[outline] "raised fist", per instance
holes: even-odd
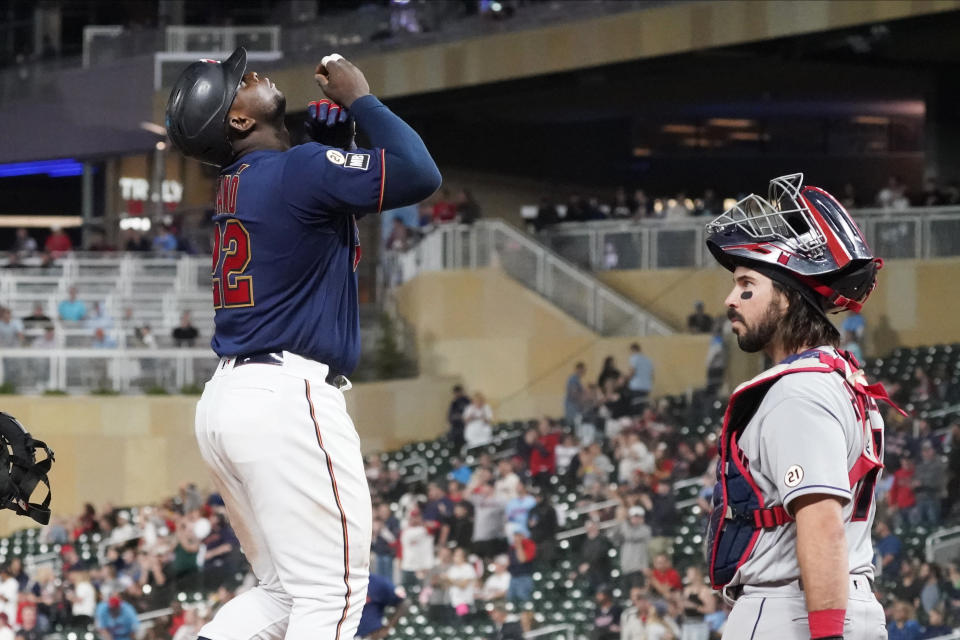
[[[315,69],[315,79],[326,96],[332,101],[344,107],[349,108],[355,100],[370,93],[369,86],[362,72],[350,62],[338,54],[332,54],[325,57]]]

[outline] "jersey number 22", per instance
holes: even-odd
[[[243,275],[250,262],[251,256],[250,235],[241,222],[233,217],[224,221],[217,222],[215,227],[212,280],[214,309],[227,308],[248,307],[254,305],[252,276]]]

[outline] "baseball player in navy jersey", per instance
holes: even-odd
[[[876,400],[888,401],[881,385],[869,385],[854,357],[838,349],[840,337],[826,314],[859,309],[874,287],[881,261],[874,257],[854,221],[834,198],[823,190],[802,184],[802,173],[774,179],[766,198],[753,194],[707,225],[707,244],[717,261],[733,273],[733,288],[724,302],[741,350],[765,353],[776,365],[734,390],[725,414],[706,550],[711,582],[735,603],[722,637],[731,640],[751,640],[760,638],[858,640],[886,638],[884,611],[874,596],[871,531],[875,510],[873,489],[882,470],[883,426]]]
[[[269,78],[246,70],[246,55],[241,47],[223,62],[207,60],[191,64],[176,81],[167,108],[167,129],[172,140],[185,154],[221,167],[217,194],[212,265],[212,298],[216,311],[212,347],[222,360],[197,405],[196,432],[201,452],[223,497],[232,524],[260,584],[225,605],[199,635],[212,640],[287,639],[349,640],[354,637],[366,597],[372,518],[358,435],[345,408],[344,395],[360,352],[356,269],[360,256],[356,217],[422,201],[438,188],[441,175],[419,136],[372,95],[362,72],[338,55],[327,56],[317,68],[315,77],[329,100],[310,114],[325,117],[311,129],[341,140],[342,149],[312,141],[292,148],[284,123],[285,97]],[[351,142],[353,121],[372,143],[369,149],[356,149]]]

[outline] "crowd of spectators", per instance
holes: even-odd
[[[695,197],[684,191],[668,195],[651,196],[642,188],[631,190],[622,186],[611,192],[595,192],[588,195],[578,192],[571,193],[567,198],[558,198],[554,195],[543,195],[537,206],[536,216],[528,221],[533,230],[539,232],[561,222],[584,222],[602,220],[680,220],[695,217],[711,217],[719,215],[733,202],[741,198],[746,194],[728,194],[720,197],[714,189],[708,188]],[[847,209],[864,208],[877,208],[893,210],[902,210],[918,206],[960,206],[960,183],[954,181],[944,184],[933,178],[926,179],[922,185],[911,190],[898,176],[890,176],[884,186],[871,198],[862,196],[852,183],[845,183],[838,191],[831,191]]]
[[[111,640],[154,639],[194,640],[201,624],[240,590],[253,586],[238,542],[227,520],[221,499],[215,494],[203,495],[194,484],[183,485],[177,495],[163,502],[133,510],[116,509],[109,504],[97,510],[91,503],[76,517],[55,517],[51,524],[39,531],[35,543],[55,551],[24,561],[16,556],[0,567],[0,635],[25,640],[38,640],[50,632],[70,630],[83,634],[88,628]],[[140,612],[170,610],[142,624],[138,618]]]
[[[400,263],[400,255],[418,244],[424,236],[437,227],[453,223],[472,224],[481,216],[481,208],[469,189],[463,188],[452,191],[446,186],[422,203],[385,211],[381,215],[381,239],[383,250],[381,258],[384,282],[389,287],[395,286],[403,282],[403,275]]]
[[[857,206],[874,206],[886,209],[901,210],[916,206],[953,206],[960,205],[960,183],[954,180],[944,183],[933,177],[929,177],[924,180],[922,187],[912,189],[907,186],[899,176],[890,176],[885,184],[877,193],[873,202],[860,202],[857,198],[852,186],[848,185],[847,198]]]
[[[28,267],[45,268],[54,266],[57,260],[73,251],[82,249],[91,252],[111,252],[122,251],[142,253],[148,253],[154,256],[162,256],[173,255],[179,252],[194,253],[195,248],[174,218],[170,218],[148,232],[132,229],[124,230],[117,246],[109,243],[103,234],[95,231],[90,231],[86,246],[81,247],[76,239],[57,226],[46,230],[29,230],[25,228],[17,229],[13,244],[7,247],[7,261],[6,268],[19,269]]]
[[[619,369],[613,356],[606,357],[595,384],[586,380],[586,364],[578,361],[566,382],[564,400],[564,414],[567,424],[577,425],[578,435],[588,445],[596,436],[595,432],[601,421],[608,418],[615,420],[634,415],[642,415],[648,404],[649,397],[653,387],[655,371],[653,362],[643,353],[639,342],[630,346],[627,371]]]
[[[87,340],[80,339],[73,343],[79,346],[97,348],[116,348],[122,342],[128,346],[151,349],[158,346],[157,337],[149,323],[136,320],[133,307],[124,308],[121,318],[115,320],[101,301],[82,300],[75,285],[68,288],[67,297],[58,303],[53,317],[47,313],[42,302],[36,302],[30,314],[21,318],[14,317],[10,308],[0,306],[0,347],[52,348],[68,345],[62,334],[68,329],[72,336],[87,331]],[[25,228],[19,228],[3,269],[16,270],[31,269],[42,273],[59,265],[59,260],[75,248],[72,240],[62,229],[52,228],[44,240],[42,250],[36,236]],[[187,242],[178,237],[178,228],[172,218],[152,235],[133,230],[126,230],[123,242],[124,249],[128,251],[152,252],[154,256],[168,255],[189,249]],[[199,332],[193,324],[189,311],[184,311],[178,326],[171,328],[170,343],[178,347],[194,347],[197,343]],[[90,251],[113,251],[117,248],[104,244],[102,234],[93,233],[93,241],[86,249]]]
[[[473,224],[481,215],[480,207],[469,189],[461,188],[453,191],[445,187],[422,203],[383,212],[381,216],[381,235],[385,251],[404,251],[415,245],[424,235],[437,226],[452,223]]]
[[[681,428],[689,418],[667,399],[650,397],[655,367],[635,344],[624,373],[610,356],[589,383],[586,362],[567,381],[571,395],[599,388],[618,389],[629,401],[576,404],[562,422],[545,416],[497,452],[468,444],[470,408],[478,409],[487,430],[494,419],[482,394],[455,387],[449,404],[447,441],[456,453],[447,472],[424,483],[404,479],[400,468],[371,455],[365,467],[374,505],[371,572],[406,589],[407,603],[418,603],[432,623],[457,625],[493,622],[495,638],[515,638],[535,626],[541,600],[535,578],[566,566],[559,581],[569,593],[578,591],[594,603],[590,640],[718,638],[730,608],[705,582],[703,561],[676,546],[677,532],[686,514],[698,514],[701,526],[708,511],[717,451],[717,433],[712,428],[699,436]],[[13,634],[32,640],[50,629],[94,627],[114,631],[113,640],[121,640],[138,626],[134,613],[172,606],[173,614],[154,620],[146,638],[191,638],[218,606],[252,583],[219,498],[186,484],[171,500],[130,511],[89,505],[75,518],[58,517],[36,537],[57,553],[23,563],[15,557],[0,570],[0,634],[6,621]],[[888,613],[890,638],[932,638],[960,622],[960,561],[933,564],[903,538],[920,526],[928,530],[960,515],[960,419],[935,432],[928,421],[886,411],[887,436],[884,475],[877,487],[875,545],[878,574],[875,587]],[[910,381],[885,381],[894,400],[903,405],[945,398],[948,388],[941,372],[916,368]],[[677,484],[697,485],[696,508],[678,505]],[[556,534],[582,525],[582,535],[561,543]],[[559,493],[575,492],[576,503],[564,508]]]
[[[723,201],[713,189],[707,189],[698,197],[690,197],[684,191],[670,196],[651,197],[642,189],[636,189],[630,192],[624,187],[620,187],[611,194],[597,194],[585,196],[580,193],[573,193],[565,200],[559,200],[550,195],[544,195],[538,204],[536,217],[530,221],[535,231],[540,231],[561,222],[582,222],[600,220],[618,220],[679,219],[697,216],[715,216],[723,212]]]
[[[125,307],[121,319],[115,319],[101,301],[86,302],[78,298],[77,287],[69,287],[67,298],[58,303],[56,321],[47,314],[42,302],[35,303],[30,314],[21,318],[14,317],[10,308],[0,305],[0,347],[46,349],[62,346],[58,339],[58,330],[68,330],[81,337],[85,335],[90,339],[76,343],[81,347],[104,348],[118,348],[117,334],[126,336],[126,345],[131,347],[153,349],[158,347],[157,338],[149,324],[135,319],[134,307]],[[170,343],[177,347],[192,347],[196,345],[200,333],[193,323],[189,310],[181,314],[180,323],[170,331]]]
[[[423,486],[403,486],[398,469],[370,459],[367,474],[375,504],[373,566],[378,574],[397,581],[439,622],[477,620],[486,614],[504,629],[515,619],[515,632],[532,629],[538,606],[532,574],[556,569],[559,558],[571,561],[567,587],[582,589],[596,603],[591,639],[719,638],[730,607],[705,583],[703,559],[682,554],[674,545],[683,513],[677,504],[675,484],[694,482],[699,488],[696,500],[701,527],[709,510],[717,451],[716,428],[698,437],[680,429],[684,419],[666,400],[650,398],[655,368],[638,345],[632,345],[626,371],[620,371],[613,356],[605,358],[594,382],[585,363],[579,363],[567,382],[563,422],[546,417],[519,435],[504,455],[492,456],[483,447],[468,465],[471,449],[463,437],[465,408],[479,404],[459,386],[454,388],[448,415],[448,439],[454,450],[466,453],[452,461],[450,473]],[[960,563],[931,564],[895,533],[929,529],[960,513],[960,426],[959,420],[937,433],[921,418],[905,418],[884,409],[887,423],[886,468],[878,487],[875,532],[878,595],[887,612],[890,638],[934,638],[960,622]],[[918,366],[911,381],[884,380],[895,401],[905,404],[946,398],[947,382],[942,372],[929,374]],[[555,506],[552,495],[574,489],[583,519]],[[582,540],[568,548],[559,548],[556,533],[584,523]],[[853,318],[847,331],[855,336],[863,323]],[[690,329],[708,330],[703,319]],[[512,603],[512,614],[502,604]]]

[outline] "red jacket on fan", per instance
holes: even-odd
[[[555,451],[560,439],[560,435],[554,431],[540,437],[530,456],[529,464],[529,468],[531,475],[536,475],[540,473],[556,474],[556,466]]]

